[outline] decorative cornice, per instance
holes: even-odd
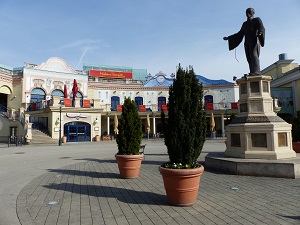
[[[231,123],[231,124],[235,124],[252,123],[263,123],[280,122],[285,122],[284,120],[277,116],[249,116],[247,117],[236,117]]]

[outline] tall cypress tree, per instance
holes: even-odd
[[[167,146],[169,157],[171,163],[179,163],[191,165],[195,159],[197,160],[201,152],[205,141],[206,133],[206,117],[203,108],[203,95],[202,84],[198,81],[192,68],[185,71],[179,66],[173,85],[171,85],[169,89],[168,110],[168,119],[163,111],[161,115],[163,126],[165,141],[165,145]]]
[[[122,112],[121,117],[118,128],[119,132],[119,133],[116,137],[116,141],[118,145],[118,154],[121,155],[138,155],[139,153],[140,146],[142,139],[142,124],[140,116],[139,118],[138,110],[137,106],[135,102],[129,98],[126,98],[122,107]]]

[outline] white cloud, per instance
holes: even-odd
[[[109,44],[105,43],[104,41],[99,39],[95,40],[89,39],[84,39],[82,40],[76,40],[67,44],[62,45],[56,48],[53,49],[56,50],[60,50],[72,48],[78,48],[82,49],[82,48],[86,49],[87,47],[85,46],[88,46],[89,50],[91,50],[99,48],[105,48],[109,47]]]

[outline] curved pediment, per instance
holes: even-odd
[[[55,72],[68,73],[76,74],[76,71],[71,68],[63,59],[57,57],[53,57],[51,58],[50,58],[45,62],[38,66],[37,69],[51,71]]]

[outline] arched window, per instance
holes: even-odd
[[[162,105],[166,105],[166,97],[158,97],[158,111],[162,111]]]
[[[212,103],[213,103],[213,96],[211,95],[206,95],[205,97],[204,95],[205,104]]]
[[[117,105],[121,104],[120,103],[120,98],[117,96],[112,96],[111,99],[111,111],[117,111]]]
[[[83,95],[79,92],[77,92],[76,97],[77,98],[81,99],[80,100],[80,105],[82,108],[83,100]],[[73,99],[73,93],[71,93],[70,96],[71,99]]]
[[[138,106],[143,105],[143,98],[141,97],[135,97],[135,101],[138,107],[139,110],[140,107]]]
[[[44,91],[40,88],[34,88],[31,92],[31,102],[41,102],[41,100],[45,100],[45,95],[46,95]]]
[[[64,95],[63,91],[56,89],[57,90],[53,90],[51,94],[53,96],[57,96],[64,97]]]

